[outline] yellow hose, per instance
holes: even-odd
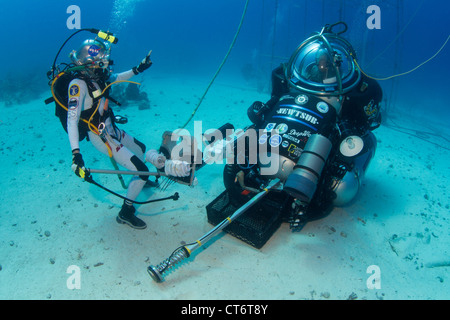
[[[93,117],[98,111],[101,101],[101,99],[100,99],[95,110],[92,114],[89,120],[80,117],[80,121],[81,120],[86,123],[90,131],[97,135],[99,135],[100,134],[97,127],[91,123],[91,121]],[[54,99],[57,104],[65,110],[68,111],[68,108],[59,101],[54,92],[54,85],[56,82],[56,80],[60,78],[65,72],[60,72],[53,80],[51,86],[51,92]],[[101,94],[102,96],[105,92],[111,85],[119,83],[126,82],[135,84],[139,85],[141,84],[136,82],[125,80],[120,80],[111,83],[104,88]],[[108,151],[109,157],[112,157],[112,152],[109,143],[105,143],[108,149]],[[106,99],[106,109],[108,106],[108,99]]]
[[[404,75],[408,74],[416,70],[422,66],[436,57],[443,49],[449,40],[450,39],[450,35],[449,35],[444,43],[438,51],[430,58],[420,64],[414,68],[408,71],[398,74],[390,76],[383,78],[377,78],[369,75],[365,73],[359,65],[356,60],[352,55],[353,60],[355,64],[362,73],[368,77],[372,79],[382,81],[387,80]]]
[[[58,79],[66,72],[60,72],[53,80],[51,86],[51,91],[52,95],[55,100],[56,103],[65,110],[68,111],[68,108],[59,101],[54,92],[54,85],[57,79]],[[98,128],[97,128],[93,125],[90,123],[93,117],[93,116],[98,110],[100,103],[101,99],[97,105],[96,109],[91,116],[89,120],[80,117],[80,121],[81,120],[87,124],[89,129],[96,134],[99,135]],[[125,80],[119,80],[121,81],[116,81],[111,83],[104,88],[101,94],[102,96],[104,93],[111,85],[119,83],[126,82],[135,84],[139,85],[141,84],[136,82]]]

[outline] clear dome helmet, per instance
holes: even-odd
[[[353,48],[349,42],[339,35],[343,33],[347,30],[347,26],[342,21],[332,25],[326,25],[321,31],[314,34],[299,45],[292,55],[285,69],[286,78],[291,88],[322,97],[322,99],[327,100],[336,107],[339,114],[340,107],[336,105],[336,100],[341,101],[342,96],[351,90],[357,85],[361,78],[361,73],[354,61],[356,55]],[[343,24],[346,28],[342,31],[337,33],[332,32],[333,27]]]
[[[81,45],[78,50],[70,52],[70,57],[73,63],[78,66],[85,66],[87,67],[86,71],[89,75],[94,77],[110,73],[110,66],[112,65],[112,61],[110,59],[111,46],[108,42],[104,42],[96,39],[86,39]]]
[[[294,52],[285,68],[285,76],[291,89],[317,96],[335,107],[337,114],[340,114],[344,95],[351,90],[360,82],[361,74],[354,61],[356,57],[353,49],[349,42],[339,36],[347,30],[347,24],[340,22],[333,25],[326,25],[320,33],[316,33],[301,43]],[[332,148],[332,142],[325,136],[319,133],[315,133],[309,137],[293,171],[285,181],[283,190],[303,203],[308,203],[312,200],[318,185],[321,174]],[[346,28],[342,31],[335,33],[331,30],[337,25],[342,25]],[[356,146],[349,140],[349,149],[355,148]]]

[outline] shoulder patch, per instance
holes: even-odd
[[[69,96],[71,97],[75,97],[79,96],[80,92],[80,89],[78,85],[76,84],[74,84],[70,86],[69,91]]]
[[[69,99],[68,108],[71,109],[76,109],[78,106],[78,99],[76,98],[71,98]]]

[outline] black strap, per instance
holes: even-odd
[[[161,201],[173,199],[175,201],[179,199],[179,195],[176,191],[173,195],[169,197],[150,200],[143,202],[141,202],[129,199],[101,185],[93,180],[92,176],[89,171],[86,170],[84,180],[95,185],[112,194],[124,200],[137,204],[147,204],[149,203]]]

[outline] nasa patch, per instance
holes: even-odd
[[[78,99],[74,98],[72,98],[69,100],[68,107],[68,116],[71,118],[76,118],[77,115]]]
[[[74,98],[72,98],[69,100],[68,107],[70,109],[76,109],[78,105],[78,99]]]
[[[101,48],[96,45],[93,45],[88,48],[88,54],[93,57],[97,56],[99,53],[101,49]]]
[[[78,85],[74,84],[75,85],[70,86],[69,91],[69,96],[73,97],[75,96],[79,96],[80,89]]]

